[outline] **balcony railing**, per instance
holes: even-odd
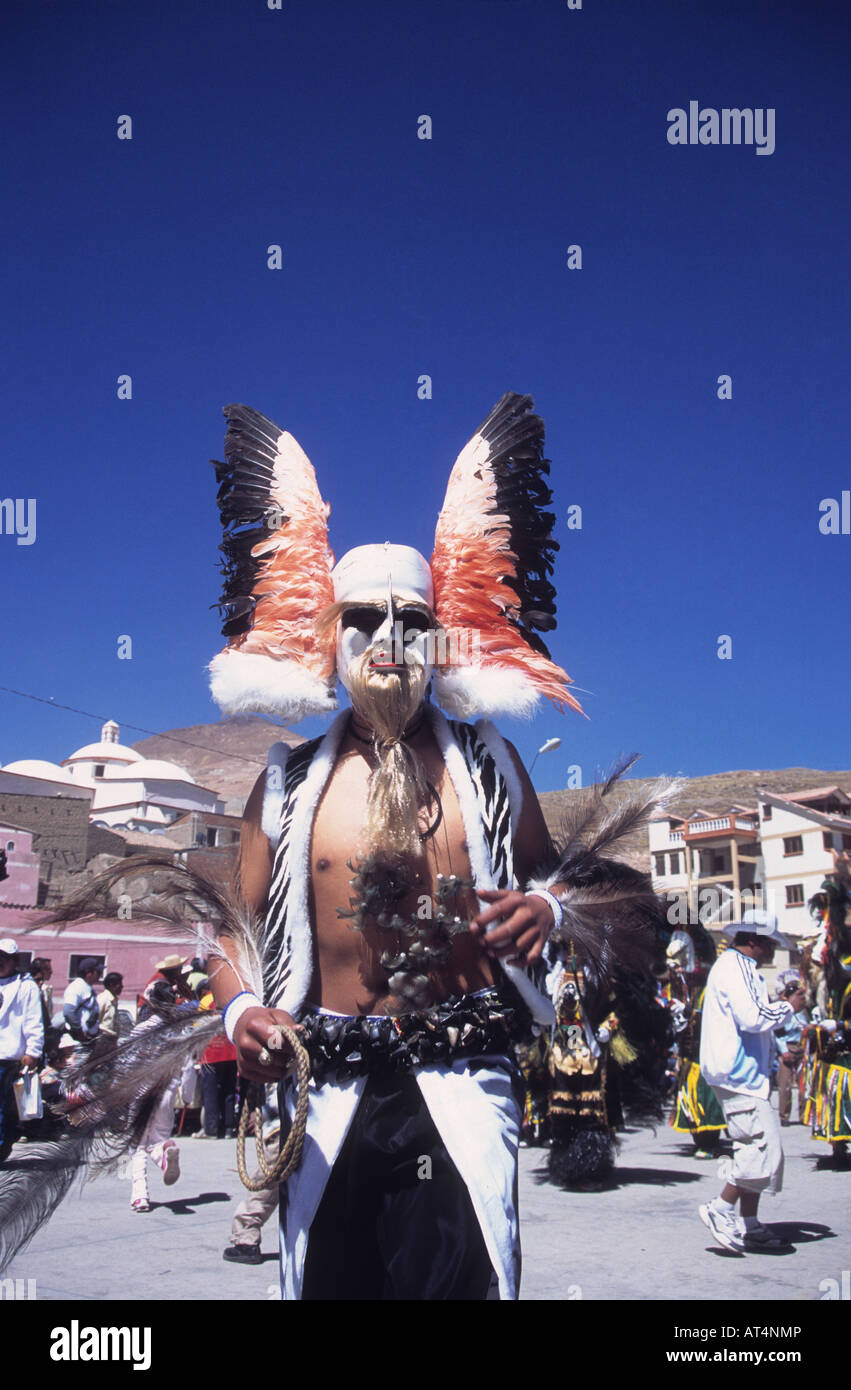
[[[755,819],[732,815],[722,817],[690,822],[686,833],[690,836],[714,833],[731,833],[737,831],[755,831],[758,827]]]

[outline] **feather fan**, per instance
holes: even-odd
[[[188,1060],[201,1054],[222,1028],[221,1015],[210,1012],[185,1012],[178,1007],[153,1027],[139,1027],[106,1056],[96,1050],[67,1072],[67,1089],[74,1098],[54,1107],[57,1114],[66,1114],[70,1126],[57,1141],[27,1146],[24,1157],[9,1159],[0,1169],[0,1273],[54,1213],[79,1176],[95,1177],[130,1156],[138,1147],[166,1089]]]
[[[141,853],[119,860],[92,878],[78,891],[40,920],[39,925],[56,925],[61,929],[70,922],[117,914],[118,898],[130,882],[142,878],[145,897],[140,913],[147,920],[160,923],[170,932],[185,940],[188,933],[200,936],[207,954],[226,956],[248,988],[262,999],[265,955],[262,917],[252,915],[238,892],[223,889],[187,865],[153,854]],[[225,951],[222,943],[229,943],[231,950]]]
[[[219,486],[218,500],[224,535],[222,546],[224,587],[219,606],[224,615],[223,632],[229,644],[210,664],[212,696],[227,715],[258,711],[285,716],[290,721],[334,709],[334,633],[318,634],[315,619],[333,600],[331,577],[334,558],[329,546],[327,524],[330,508],[319,493],[314,469],[296,440],[264,415],[244,405],[232,404],[223,409],[229,424],[225,440],[225,463],[214,461]]]
[[[29,1146],[23,1159],[8,1160],[0,1169],[0,1272],[53,1213],[80,1174],[95,1176],[130,1155],[141,1141],[167,1087],[190,1059],[198,1056],[223,1029],[220,1013],[179,1005],[138,1027],[107,1054],[96,1048],[80,1057],[64,1079],[72,1099],[56,1109],[69,1117],[69,1129],[56,1142]],[[236,898],[187,866],[144,853],[115,863],[91,880],[69,900],[40,919],[39,925],[55,925],[61,930],[68,923],[115,911],[112,895],[140,876],[150,877],[158,896],[144,899],[144,919],[161,923],[183,941],[189,932],[203,935],[206,953],[228,957],[248,986],[262,998],[263,951],[261,925]]]
[[[567,688],[571,678],[553,662],[539,632],[555,629],[555,591],[550,581],[557,544],[551,536],[555,516],[544,509],[552,499],[546,480],[550,462],[543,458],[544,427],[530,397],[509,391],[502,397],[455,461],[438,521],[431,564],[437,617],[448,635],[450,652],[454,641],[462,652],[472,633],[477,636],[478,650],[471,665],[451,665],[435,677],[435,696],[444,708],[461,718],[505,712],[523,716],[532,714],[541,696],[545,696],[558,708],[582,709]]]

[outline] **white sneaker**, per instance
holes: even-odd
[[[698,1210],[701,1219],[711,1232],[718,1243],[727,1248],[737,1252],[744,1252],[744,1242],[739,1230],[736,1217],[716,1210],[710,1205],[706,1204],[700,1206]]]
[[[161,1161],[164,1185],[168,1186],[172,1185],[178,1181],[180,1175],[179,1146],[172,1140],[168,1140],[163,1143]]]

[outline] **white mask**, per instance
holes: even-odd
[[[343,614],[338,625],[337,648],[337,670],[342,684],[349,690],[348,673],[351,662],[368,650],[373,652],[373,665],[377,668],[397,669],[415,664],[426,669],[426,685],[432,674],[434,655],[434,632],[433,619],[421,609],[394,600],[391,593],[386,604],[354,605]]]
[[[337,671],[343,685],[348,689],[347,673],[352,661],[368,650],[375,650],[375,667],[418,664],[426,668],[426,682],[431,677],[435,647],[430,634],[434,626],[430,611],[434,600],[430,568],[424,557],[410,547],[386,544],[360,546],[344,555],[333,572],[335,599],[349,604],[338,625],[337,648]]]

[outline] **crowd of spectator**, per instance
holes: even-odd
[[[27,967],[21,963],[14,939],[0,939],[0,1164],[7,1160],[14,1143],[58,1138],[66,1123],[53,1107],[69,1097],[68,1075],[82,1056],[107,1057],[126,1035],[178,1007],[204,1010],[214,1008],[204,960],[172,954],[164,957],[137,996],[135,1022],[129,1009],[119,1007],[124,983],[122,975],[112,970],[101,981],[102,965],[93,957],[83,957],[62,997],[60,1010],[55,1005],[51,960],[43,957],[33,958]],[[172,1133],[215,1139],[234,1136],[237,1099],[236,1051],[223,1035],[169,1087],[160,1109],[157,1126],[145,1148],[153,1151],[167,1182],[175,1181],[180,1168]],[[39,1119],[21,1119],[14,1089],[19,1078],[38,1076],[43,1112]],[[137,1210],[148,1209],[142,1178],[147,1163],[137,1157],[134,1205]]]

